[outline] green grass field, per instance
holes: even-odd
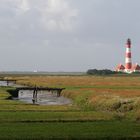
[[[132,122],[127,122],[109,121],[97,121],[93,122],[68,122],[64,123],[60,122],[42,123],[1,123],[0,128],[1,135],[0,136],[1,139],[39,139],[41,140],[57,138],[62,139],[135,139],[139,139],[140,137],[140,124],[139,124]]]
[[[29,77],[11,77],[18,79],[18,83],[29,85],[48,86],[59,87],[65,87],[66,89],[62,94],[67,97],[71,98],[73,101],[73,105],[60,105],[58,106],[54,105],[48,106],[42,105],[37,105],[27,104],[23,102],[12,100],[8,97],[12,96],[7,92],[10,90],[14,90],[14,88],[8,87],[0,87],[0,139],[26,139],[39,139],[41,140],[58,138],[59,139],[140,139],[140,77],[100,77],[78,76],[63,76]]]

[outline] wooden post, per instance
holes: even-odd
[[[33,92],[33,98],[32,101],[34,105],[35,103],[35,89]]]
[[[37,93],[38,91],[36,87],[35,92],[35,102],[37,102]]]
[[[9,85],[9,81],[7,79],[7,87]]]
[[[57,90],[57,97],[61,97],[60,96],[62,90]]]
[[[33,99],[32,100],[34,105],[37,101],[37,94],[38,90],[36,86],[35,87],[33,91]]]

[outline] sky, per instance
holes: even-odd
[[[115,69],[116,65],[120,63],[124,64],[125,56],[125,45],[127,38],[131,38],[132,44],[132,59],[133,63],[140,63],[140,18],[139,14],[140,8],[140,0],[0,0],[0,71],[35,71],[33,70],[55,72],[62,71],[71,72],[86,71],[89,69]]]

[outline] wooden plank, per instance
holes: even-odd
[[[56,90],[61,91],[65,89],[66,88],[57,88],[43,87],[18,87],[20,88],[16,88],[16,90],[46,90],[50,91],[54,90],[58,91]]]
[[[0,79],[0,81],[16,81],[18,80],[6,79]]]

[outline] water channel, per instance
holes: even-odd
[[[7,84],[7,81],[0,81],[0,86],[4,86],[2,87],[7,86],[15,86],[14,82],[8,82]]]
[[[45,91],[41,90],[43,91],[38,91],[37,96],[37,100],[36,104],[41,105],[64,105],[71,104],[72,102],[71,100],[62,96],[59,96],[58,98],[57,93],[50,91]],[[19,101],[23,102],[30,104],[33,104],[33,92],[35,91],[31,90],[19,90],[18,92],[18,96],[16,97],[11,98],[14,100],[21,100]],[[0,86],[4,86],[19,87],[23,87],[23,86],[15,84],[14,82],[9,82],[7,86],[7,81],[0,81]]]

